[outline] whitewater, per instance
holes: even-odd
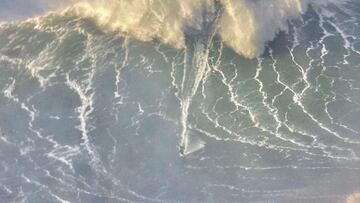
[[[287,24],[289,19],[296,18],[305,12],[310,2],[317,5],[322,5],[332,1],[286,0],[257,1],[243,0],[199,0],[195,1],[189,0],[178,1],[160,0],[122,0],[124,1],[113,0],[107,1],[99,0],[91,1],[83,1],[74,5],[70,8],[70,12],[74,12],[79,15],[92,18],[100,25],[112,31],[118,32],[121,34],[127,34],[141,40],[147,41],[158,38],[163,42],[171,45],[176,48],[185,48],[185,32],[190,28],[202,30],[201,24],[208,19],[203,19],[202,12],[205,10],[220,10],[220,19],[217,24],[216,30],[224,42],[238,53],[246,57],[252,58],[260,55],[264,51],[265,43],[273,39],[280,30],[287,30]],[[344,1],[338,1],[339,4]]]
[[[358,124],[360,117],[360,3],[356,0],[196,0],[69,0],[60,2],[33,0],[33,4],[43,8],[43,14],[23,20],[0,23],[0,202],[272,202],[339,202],[360,191],[360,128]]]

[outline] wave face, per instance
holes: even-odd
[[[356,199],[360,186],[358,176],[360,172],[360,5],[357,0],[342,4],[326,1],[314,3],[310,1],[246,1],[242,0],[196,1],[125,0],[121,1],[95,1],[69,2],[66,10],[19,22],[0,24],[0,202],[120,202],[310,202],[329,203]]]
[[[251,0],[174,0],[112,0],[108,1],[96,0],[79,2],[70,9],[80,15],[93,18],[101,25],[111,30],[130,35],[140,40],[147,41],[157,38],[177,48],[185,48],[185,32],[190,27],[198,29],[202,29],[201,25],[204,20],[202,14],[205,10],[222,9],[221,18],[218,22],[218,30],[219,34],[225,43],[239,54],[246,57],[253,58],[263,53],[266,43],[273,39],[280,30],[287,30],[288,24],[288,20],[298,17],[306,11],[310,3],[313,2],[319,5],[331,1],[289,0],[259,0],[255,1]],[[222,5],[216,8],[215,3]]]

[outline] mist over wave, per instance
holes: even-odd
[[[111,0],[107,1],[99,0],[83,0],[70,7],[66,12],[74,12],[79,15],[92,18],[100,25],[112,31],[131,36],[143,41],[149,41],[153,39],[159,39],[163,42],[171,45],[176,48],[185,48],[185,33],[189,28],[201,30],[204,19],[203,13],[211,11],[213,14],[215,9],[222,9],[221,16],[217,26],[217,32],[225,43],[239,54],[249,58],[253,58],[263,53],[266,42],[271,41],[275,37],[278,32],[282,30],[286,31],[288,26],[288,20],[296,18],[305,12],[310,4],[317,6],[331,2],[328,0],[315,1],[307,0],[272,0],[268,1],[260,0],[253,1],[247,0],[174,0]],[[214,4],[220,4],[219,8]]]

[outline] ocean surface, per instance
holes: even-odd
[[[287,31],[280,31],[275,38],[265,44],[261,54],[250,57],[242,51],[238,51],[220,34],[215,33],[219,13],[217,8],[202,13],[201,29],[188,27],[184,32],[184,48],[174,47],[160,37],[144,40],[105,29],[92,18],[70,12],[54,13],[18,22],[3,22],[0,26],[0,202],[56,203],[181,202],[296,202],[337,203],[360,188],[360,1],[353,0],[341,5],[333,3],[319,6],[309,4],[307,10],[299,17],[286,20]]]

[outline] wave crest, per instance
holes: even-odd
[[[234,0],[222,0],[225,10],[225,11],[220,22],[219,34],[226,44],[234,49],[237,53],[250,58],[260,55],[263,51],[266,42],[272,40],[278,31],[287,29],[287,22],[289,19],[297,17],[305,11],[307,7],[307,2],[298,0],[274,0],[268,1],[260,0],[256,1]]]
[[[199,12],[205,5],[206,1],[202,0],[198,1],[190,0],[173,1],[165,0],[110,0],[106,1],[98,0],[93,1],[85,1],[75,4],[70,10],[75,12],[76,14],[93,18],[100,25],[117,32],[130,35],[140,40],[147,41],[157,38],[161,39],[164,42],[177,48],[181,48],[185,47],[184,30],[186,26],[194,25]]]
[[[100,25],[106,28],[121,34],[129,35],[143,41],[148,41],[156,38],[177,48],[185,48],[185,30],[189,27],[200,29],[203,20],[202,11],[210,9],[214,9],[215,2],[220,3],[223,10],[217,27],[219,35],[226,44],[239,54],[249,58],[255,57],[259,55],[263,52],[266,42],[272,40],[280,30],[286,30],[288,20],[298,17],[305,12],[311,0],[106,0],[82,0],[70,8],[70,11],[74,12],[78,15],[92,18]]]

